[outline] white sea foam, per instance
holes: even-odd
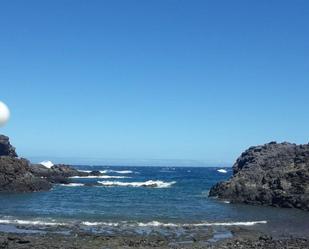
[[[130,174],[134,173],[133,171],[129,170],[101,170],[103,171],[99,171],[104,174],[105,173],[111,173],[126,174]]]
[[[38,164],[40,164],[46,167],[46,168],[50,168],[55,165],[50,161],[43,161]]]
[[[170,182],[166,182],[157,180],[158,181],[150,180],[149,181],[141,182],[129,182],[111,181],[99,181],[97,182],[105,186],[114,186],[131,187],[144,187],[163,188],[167,188],[176,183],[175,181]]]
[[[77,170],[80,172],[89,173],[93,171],[87,170]]]
[[[164,223],[156,221],[150,221],[152,222],[144,223],[138,223],[138,226],[154,226],[173,227],[194,227],[213,226],[252,226],[258,224],[267,224],[267,221],[256,221],[236,222],[213,222],[193,223],[182,224],[170,223]]]
[[[227,170],[223,169],[218,169],[217,172],[221,173],[225,173],[223,174],[227,173]]]
[[[80,183],[71,183],[67,184],[59,184],[62,186],[71,187],[75,187],[84,186],[84,184]]]
[[[99,179],[119,179],[130,178],[132,177],[124,176],[115,176],[103,175],[101,176],[78,176],[68,177],[71,178],[80,178],[84,179],[88,178]]]
[[[81,224],[87,226],[119,226],[119,223],[115,222],[92,222],[84,221],[86,222],[82,222]]]
[[[49,221],[37,220],[26,220],[12,219],[14,220],[8,219],[0,219],[0,224],[8,224],[29,225],[33,225],[50,226],[61,226],[68,225],[65,223],[53,222]]]
[[[118,226],[131,227],[198,227],[221,226],[253,226],[259,224],[267,224],[267,221],[263,220],[262,221],[228,222],[214,222],[192,223],[165,223],[157,221],[145,222],[129,222],[125,221],[117,222],[96,222],[84,221],[79,224],[87,226],[110,226],[114,227]],[[30,220],[12,219],[4,218],[0,220],[0,224],[28,225],[47,226],[70,226],[74,223],[69,223],[59,222],[52,220]]]
[[[197,227],[218,226],[253,226],[259,224],[267,224],[267,221],[257,221],[235,222],[214,222],[192,223],[165,223],[157,221],[145,222],[147,223],[141,222],[133,223],[123,222],[90,222],[86,221],[81,223],[86,226],[119,226],[121,225],[129,227],[137,227],[135,226],[142,227]]]

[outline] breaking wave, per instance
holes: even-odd
[[[119,226],[121,225],[131,227],[137,226],[140,227],[197,227],[218,226],[253,226],[259,224],[267,224],[267,221],[263,220],[264,221],[256,221],[234,222],[214,222],[192,223],[165,223],[157,221],[145,222],[147,223],[139,222],[135,223],[119,222],[90,222],[88,221],[82,222],[82,225],[89,226]]]
[[[104,171],[99,171],[104,174],[105,173],[111,173],[126,174],[130,174],[135,173],[133,171],[129,170],[102,170]]]
[[[114,227],[118,226],[127,227],[198,227],[221,226],[253,226],[259,224],[267,224],[267,220],[255,221],[251,221],[229,222],[213,222],[191,223],[165,223],[157,221],[143,222],[130,222],[126,221],[112,222],[101,222],[79,221],[69,221],[65,222],[57,221],[52,219],[38,220],[29,220],[17,219],[8,217],[0,218],[0,224],[22,225],[37,226],[67,226],[67,227],[79,225],[88,226],[94,226],[101,227],[99,226]]]
[[[161,188],[167,188],[171,186],[177,182],[173,181],[171,182],[167,182],[156,180],[158,181],[150,180],[149,181],[141,182],[129,182],[111,181],[98,181],[99,184],[106,186],[115,187],[115,186],[126,187],[144,187]]]
[[[67,223],[63,223],[50,221],[36,220],[29,220],[9,219],[0,219],[0,224],[7,224],[24,225],[30,225],[47,226],[63,226],[67,225]]]
[[[77,187],[84,186],[84,184],[80,183],[71,183],[67,184],[60,184],[61,186],[72,187]]]
[[[218,169],[217,172],[221,173],[225,173],[223,174],[227,173],[227,170],[223,169]]]
[[[103,175],[101,176],[78,176],[68,177],[71,178],[79,178],[84,179],[88,178],[99,179],[119,179],[130,178],[132,177],[124,176],[115,176]]]

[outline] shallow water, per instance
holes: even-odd
[[[187,228],[217,226],[242,225],[265,229],[278,234],[291,232],[309,234],[309,213],[297,210],[231,204],[208,198],[208,192],[211,186],[230,177],[232,172],[230,168],[225,168],[228,173],[220,173],[217,168],[191,168],[137,167],[99,167],[79,166],[79,170],[101,170],[105,173],[105,178],[71,178],[72,184],[68,186],[56,185],[51,191],[25,194],[0,194],[0,224],[12,224],[30,226],[77,226],[89,231],[103,232],[119,230],[133,230],[140,233],[148,233],[157,230],[162,233],[173,230],[176,234]],[[100,186],[86,186],[82,184],[100,182]]]

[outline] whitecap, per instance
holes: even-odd
[[[73,176],[68,178],[80,178],[84,179],[88,178],[99,179],[121,179],[130,178],[132,177],[122,176],[115,176],[104,175],[100,176]]]
[[[223,174],[227,173],[227,170],[223,169],[218,169],[217,172],[221,173],[225,173]]]
[[[90,173],[93,171],[87,170],[78,170],[79,172]]]
[[[194,223],[187,223],[182,224],[172,223],[164,223],[156,221],[153,221],[145,223],[138,223],[138,226],[147,227],[147,226],[154,227],[162,226],[163,227],[194,227],[213,226],[252,226],[258,224],[267,224],[267,221],[263,221],[256,221],[236,222],[214,222]]]
[[[115,222],[94,222],[84,221],[86,222],[82,222],[81,224],[87,226],[119,226],[119,223]]]
[[[147,180],[149,181],[141,182],[129,182],[111,181],[98,181],[101,185],[108,186],[112,186],[131,187],[145,187],[162,188],[167,188],[176,183],[175,181],[170,182],[166,182],[158,180],[157,181],[151,180]]]
[[[107,173],[111,173],[126,174],[130,174],[134,173],[133,171],[129,170],[102,170],[99,172],[104,174]]]
[[[214,222],[192,223],[165,223],[157,221],[143,222],[129,222],[129,223],[124,221],[122,222],[93,222],[85,221],[81,223],[82,225],[89,226],[112,226],[139,227],[199,227],[220,226],[253,226],[259,224],[267,224],[267,221],[262,220],[264,221],[256,221],[234,222]]]
[[[67,184],[60,184],[61,186],[70,187],[77,187],[84,186],[84,184],[80,183],[71,183]]]
[[[39,220],[26,220],[12,219],[14,220],[6,219],[0,219],[0,224],[10,224],[27,225],[42,225],[49,226],[61,226],[68,225],[65,223],[54,222]]]

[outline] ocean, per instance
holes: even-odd
[[[217,182],[228,179],[232,174],[232,168],[198,167],[124,167],[74,166],[82,171],[100,170],[105,175],[99,178],[71,178],[71,185],[55,185],[51,191],[43,192],[16,194],[0,194],[0,230],[6,230],[16,227],[25,226],[41,230],[63,227],[63,232],[70,228],[99,233],[131,232],[146,233],[157,232],[166,233],[172,231],[176,233],[190,227],[199,229],[213,227],[243,226],[260,228],[280,233],[289,232],[289,228],[293,227],[292,233],[309,233],[309,213],[300,210],[233,204],[208,197],[209,188]],[[100,186],[90,186],[95,182],[99,182]]]

